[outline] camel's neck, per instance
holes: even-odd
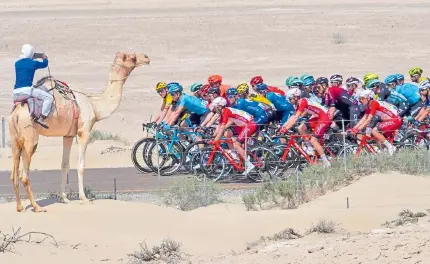
[[[101,95],[92,97],[92,104],[96,117],[96,121],[98,121],[107,118],[112,115],[114,111],[118,108],[122,97],[122,93],[124,82],[125,84],[126,79],[129,74],[131,69],[124,68],[117,65],[113,65],[110,73],[108,82],[107,86],[105,90]]]

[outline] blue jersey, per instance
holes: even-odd
[[[393,90],[391,90],[389,96],[384,100],[394,105],[399,105],[401,103],[407,102],[406,96],[405,98],[402,94],[401,94]]]
[[[28,58],[24,58],[24,59],[17,60],[15,63],[15,68],[16,78],[15,82],[14,89],[18,88],[27,87],[31,87],[33,84],[33,80],[35,73],[36,70],[39,69],[44,68],[48,66],[48,60],[43,58],[43,62],[39,62],[39,61]]]
[[[419,90],[418,86],[415,85],[410,83],[405,83],[402,85],[397,85],[395,91],[403,95],[407,100],[410,105],[413,105],[417,103],[420,99]]]
[[[251,100],[249,99],[245,99],[241,98],[236,101],[235,105],[232,106],[232,107],[237,109],[242,110],[254,116],[254,118],[266,114],[263,107],[261,105],[263,104]]]
[[[207,112],[208,110],[207,106],[207,102],[198,98],[197,97],[184,94],[183,93],[180,99],[177,104],[177,107],[182,106],[189,112],[201,115]]]
[[[283,112],[290,111],[294,112],[295,111],[293,106],[292,105],[292,104],[287,101],[286,97],[276,93],[270,92],[268,92],[266,96],[267,99],[274,105],[277,110],[278,111]]]

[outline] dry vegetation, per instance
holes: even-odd
[[[124,139],[118,135],[116,133],[115,135],[111,133],[107,132],[103,132],[98,130],[92,130],[89,137],[88,142],[91,143],[92,143],[98,140],[111,140],[123,143],[124,145],[128,145],[129,143]]]
[[[40,232],[29,232],[22,234],[21,231],[21,226],[17,229],[12,231],[12,233],[10,234],[0,231],[0,253],[10,252],[13,253],[18,253],[15,249],[14,245],[20,243],[41,244],[45,242],[46,240],[50,240],[50,244],[58,248],[58,243],[52,235],[46,233]]]
[[[398,214],[398,218],[394,220],[390,221],[386,221],[382,226],[391,228],[389,227],[401,226],[409,223],[414,224],[418,223],[420,217],[421,218],[427,216],[427,214],[422,212],[413,213],[411,210],[407,209],[402,211]]]
[[[129,255],[129,264],[138,264],[152,262],[178,263],[181,259],[182,261],[181,244],[177,242],[170,239],[164,239],[159,246],[155,246],[150,249],[145,242],[138,244],[140,245],[140,249]]]

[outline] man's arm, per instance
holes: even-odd
[[[369,114],[365,114],[363,117],[357,124],[354,128],[358,130],[361,130],[367,126],[371,121],[374,116],[375,115]]]
[[[183,106],[177,106],[177,108],[173,111],[168,119],[168,121],[166,123],[170,126],[172,126],[177,120],[182,111],[185,109]]]
[[[296,113],[289,118],[282,128],[283,130],[288,131],[297,121],[299,117],[302,113],[301,111],[297,111]]]
[[[206,126],[208,127],[209,125],[206,125],[211,121],[212,117],[216,114],[215,113],[211,111],[205,118],[205,120],[199,125],[202,127],[206,127]]]
[[[33,60],[35,64],[36,69],[40,69],[45,68],[48,66],[48,59],[46,55],[42,55],[43,60],[42,62],[35,60]]]

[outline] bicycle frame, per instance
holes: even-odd
[[[368,141],[371,140],[377,141],[377,139],[375,137],[371,136],[367,136],[366,134],[362,134],[362,136],[360,140],[360,144],[359,144],[355,155],[358,156],[362,148],[364,147],[371,153],[375,155],[377,155],[377,153],[373,147],[369,145]],[[392,135],[388,137],[385,138],[392,144],[394,140],[394,134],[396,133],[392,133]]]

